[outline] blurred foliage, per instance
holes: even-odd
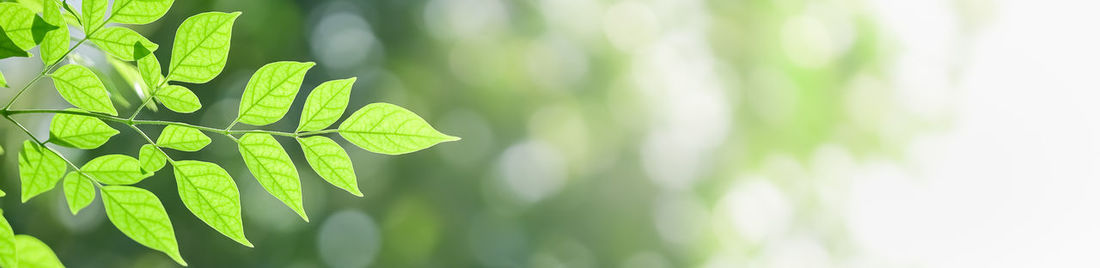
[[[861,1],[844,0],[603,0],[411,0],[391,1],[179,0],[161,21],[134,28],[157,44],[170,44],[177,25],[188,15],[206,11],[246,11],[237,22],[226,72],[210,83],[191,87],[208,108],[192,116],[161,111],[141,116],[220,126],[230,123],[248,75],[265,63],[282,60],[315,61],[320,65],[305,77],[303,92],[326,80],[358,76],[350,107],[385,101],[407,107],[463,141],[393,158],[350,149],[365,198],[357,198],[328,185],[311,172],[301,172],[306,205],[314,222],[304,223],[255,183],[234,149],[179,153],[178,159],[218,159],[240,184],[247,233],[257,248],[244,248],[212,231],[176,201],[165,201],[177,233],[182,253],[194,267],[454,267],[678,267],[752,263],[777,241],[804,241],[827,262],[839,262],[852,252],[842,219],[818,188],[843,184],[838,178],[804,181],[830,161],[847,161],[868,154],[888,154],[917,127],[895,123],[912,119],[893,105],[883,69],[892,48]],[[104,222],[100,200],[79,216],[70,216],[59,190],[23,205],[14,197],[3,198],[3,207],[17,232],[35,235],[54,248],[63,262],[74,267],[172,267],[171,261],[134,243]],[[99,51],[78,49],[79,58],[99,67],[120,96],[115,104],[136,103],[137,97]],[[11,85],[22,85],[40,65],[36,59],[13,59],[0,63]],[[164,172],[139,184],[167,200],[179,200],[171,176]],[[48,83],[39,83],[22,107],[55,107],[62,105]],[[18,186],[15,154],[8,153],[0,166],[1,186],[11,194]],[[124,133],[88,155],[119,151],[137,152],[136,135]],[[14,149],[25,137],[11,126],[3,126],[3,146]],[[787,219],[788,225],[761,226],[739,221],[747,218]],[[284,145],[302,169],[306,163],[297,147]],[[291,130],[297,122],[283,119],[269,128]],[[48,117],[29,124],[34,131],[45,133]],[[75,162],[88,161],[76,150],[67,150]],[[229,140],[215,139],[213,147],[234,146]],[[302,97],[289,114],[300,113]]]

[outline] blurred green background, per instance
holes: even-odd
[[[176,26],[190,15],[208,11],[244,11],[236,25],[226,71],[209,84],[189,86],[203,101],[204,109],[188,116],[160,110],[140,116],[222,127],[232,120],[246,81],[262,64],[283,60],[318,62],[306,77],[301,96],[323,81],[356,76],[350,110],[374,102],[391,102],[414,110],[443,132],[464,138],[416,153],[392,157],[368,153],[340,140],[351,153],[365,198],[357,198],[327,184],[308,169],[298,147],[284,145],[300,166],[306,210],[313,222],[306,223],[260,187],[248,172],[230,140],[215,136],[213,145],[198,153],[175,152],[174,158],[217,161],[233,175],[241,189],[246,233],[257,248],[245,248],[215,232],[188,212],[179,200],[169,171],[138,184],[160,196],[173,221],[183,256],[194,267],[716,267],[764,266],[815,267],[842,264],[859,250],[852,245],[842,208],[835,205],[847,178],[833,171],[870,155],[892,157],[913,132],[934,126],[897,107],[885,69],[895,47],[890,36],[882,33],[868,4],[855,0],[437,0],[317,1],[291,0],[178,0],[164,19],[134,28],[165,48],[171,45]],[[5,122],[0,133],[5,149],[0,184],[11,195],[2,199],[4,211],[17,232],[35,235],[54,248],[63,262],[71,267],[173,267],[171,260],[128,239],[107,222],[99,200],[78,216],[70,216],[59,188],[22,205],[18,200],[17,154],[11,150],[27,137]],[[98,50],[87,46],[77,50],[76,61],[96,66],[115,91],[117,105],[138,103],[138,97]],[[62,153],[79,164],[97,155],[120,152],[136,155],[139,145],[135,134],[125,131],[101,148],[85,152],[61,147]],[[21,86],[42,68],[36,57],[0,61],[10,85]],[[39,82],[16,108],[65,108],[49,81]],[[47,134],[49,116],[21,116],[36,134]],[[268,128],[290,131],[298,122],[287,118]],[[299,114],[304,97],[299,98],[289,114]],[[168,49],[155,51],[160,60],[168,59]],[[15,91],[0,90],[5,100]]]

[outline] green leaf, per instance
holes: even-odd
[[[118,114],[112,103],[105,87],[100,79],[88,68],[80,65],[70,64],[57,69],[52,75],[56,87],[61,96],[67,101],[77,107],[88,111],[102,113],[117,116]]]
[[[63,181],[63,187],[66,200],[72,214],[75,215],[82,209],[88,206],[95,199],[95,188],[93,183],[90,178],[88,178],[78,172],[70,172],[65,177]]]
[[[147,144],[141,147],[139,153],[139,159],[141,170],[146,173],[152,173],[158,171],[164,167],[167,160],[167,156],[153,145]]]
[[[14,236],[13,230],[6,218],[0,215],[0,266],[5,267],[17,267],[18,263],[18,256],[15,234]]]
[[[126,61],[135,61],[134,48],[135,43],[140,43],[149,50],[154,51],[160,46],[150,41],[145,37],[131,29],[123,27],[107,27],[96,32],[89,37],[89,40],[108,54]]]
[[[106,186],[101,188],[101,194],[108,218],[119,230],[132,239],[145,246],[165,253],[178,263],[185,266],[187,265],[180,255],[173,228],[168,216],[161,202],[153,193],[140,188],[128,186]]]
[[[116,154],[110,154],[97,157],[84,164],[81,169],[85,174],[104,184],[115,185],[126,185],[138,183],[152,174],[143,172],[139,161],[132,157],[126,155]]]
[[[267,64],[256,71],[247,84],[241,99],[238,120],[243,123],[259,126],[271,124],[281,119],[287,112],[299,90],[306,72],[316,64],[312,62],[299,62],[281,61]]]
[[[18,157],[19,165],[19,172],[22,184],[21,198],[24,203],[35,196],[42,193],[53,189],[64,174],[67,169],[66,163],[61,157],[51,150],[29,140],[24,142],[23,147]]]
[[[240,194],[234,181],[225,170],[216,164],[198,161],[178,161],[173,164],[180,198],[188,209],[207,224],[226,236],[248,247],[253,247],[252,243],[248,241],[244,234],[241,212]]]
[[[443,134],[433,128],[423,119],[414,113],[404,108],[388,103],[372,103],[355,112],[338,127],[340,135],[354,144],[366,150],[377,153],[393,155],[403,154],[421,150],[442,142],[459,140],[459,138]]]
[[[109,126],[101,120],[95,117],[70,114],[64,114],[58,113],[52,119],[50,125],[50,141],[56,144],[64,146],[82,149],[92,149],[100,147],[112,137],[120,133],[119,131]],[[80,111],[71,108],[67,111]]]
[[[239,150],[249,170],[266,190],[300,215],[304,220],[308,221],[302,202],[301,182],[297,171],[289,156],[280,144],[269,134],[248,133],[238,140]]]
[[[28,235],[15,235],[16,250],[18,251],[18,266],[24,268],[63,268],[64,266],[57,257],[50,247],[38,239]]]
[[[134,54],[137,61],[138,70],[147,87],[151,91],[156,90],[164,78],[161,72],[161,67],[160,63],[153,53],[141,43],[134,43],[133,46]],[[151,93],[146,95],[151,95]]]
[[[211,142],[210,138],[197,129],[189,127],[173,125],[168,125],[163,130],[158,138],[157,143],[158,146],[183,151],[192,152],[199,151]]]
[[[347,79],[329,81],[321,84],[311,91],[306,100],[302,113],[297,131],[312,131],[321,130],[335,123],[343,114],[348,104],[351,90],[356,78],[351,78]]]
[[[2,73],[0,73],[0,87],[8,87],[8,85],[5,78],[4,77]],[[1,36],[3,34],[1,33],[0,33]]]
[[[82,21],[84,24],[84,31],[86,34],[93,33],[105,24],[105,18],[108,5],[108,0],[82,0],[82,6],[81,11],[83,16]]]
[[[191,113],[199,110],[202,106],[200,101],[196,95],[190,90],[182,86],[176,85],[169,85],[160,89],[155,92],[155,98],[167,108],[173,111],[181,113]]]
[[[43,14],[44,21],[59,28],[47,32],[44,37],[40,47],[41,58],[44,64],[48,66],[59,61],[70,47],[70,42],[69,29],[62,16],[58,3],[51,1],[44,5]]]
[[[363,196],[362,192],[359,190],[357,180],[351,160],[346,151],[330,138],[322,136],[312,136],[298,139],[299,143],[306,158],[309,164],[320,176],[331,184],[357,196]]]
[[[37,42],[35,40],[33,30],[37,17],[33,10],[16,3],[5,2],[0,4],[0,27],[7,33],[7,37],[20,49],[24,51],[29,50],[35,46]]]
[[[175,37],[167,80],[194,83],[206,83],[222,72],[226,62],[230,46],[232,27],[240,12],[229,13],[213,12],[208,12],[192,16],[185,20],[178,28]]]
[[[148,24],[162,17],[170,8],[174,0],[116,0],[113,5],[111,15],[107,22],[130,24]]]

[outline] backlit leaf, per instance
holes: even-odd
[[[97,157],[84,164],[81,169],[85,174],[102,183],[113,185],[127,185],[137,183],[151,175],[151,174],[142,171],[138,160],[130,156],[118,154],[110,154]]]
[[[138,70],[141,76],[150,92],[156,89],[160,84],[164,78],[161,72],[161,67],[160,63],[151,50],[147,48],[141,43],[134,43],[133,46],[134,54],[137,61]],[[145,96],[151,95],[153,93],[150,93]]]
[[[101,120],[95,117],[70,114],[64,114],[58,113],[51,119],[50,128],[50,141],[59,145],[83,149],[92,149],[100,147],[115,135],[119,134],[119,131],[111,127]],[[79,111],[76,109],[67,109],[71,111]]]
[[[194,83],[204,83],[209,81],[220,74],[225,65],[230,45],[232,27],[240,12],[229,13],[213,12],[208,12],[192,16],[185,20],[178,28],[174,40],[168,76],[167,80]]]
[[[24,51],[29,50],[35,46],[36,42],[33,33],[34,24],[37,17],[33,10],[16,3],[5,2],[0,4],[0,25],[7,34],[7,37],[18,47]]]
[[[19,165],[19,172],[22,185],[21,198],[24,203],[35,196],[42,193],[53,189],[64,174],[67,169],[67,163],[58,155],[54,152],[34,142],[28,140],[24,142],[23,147],[18,157]]]
[[[108,54],[126,61],[135,61],[134,48],[135,43],[140,43],[146,48],[151,51],[155,51],[159,46],[135,31],[131,29],[123,27],[106,27],[96,32],[89,37],[89,40]]]
[[[287,112],[299,90],[306,72],[316,64],[309,62],[294,62],[284,61],[271,63],[259,68],[250,79],[242,95],[238,118],[240,122],[258,126],[271,124],[281,119]]]
[[[60,60],[70,47],[70,39],[68,27],[61,14],[59,5],[52,0],[44,5],[43,14],[43,21],[59,28],[47,32],[40,46],[41,59],[45,65],[50,65],[55,63]]]
[[[324,179],[333,185],[349,192],[357,196],[363,196],[362,192],[359,190],[357,180],[351,160],[346,151],[330,138],[322,136],[312,136],[298,139],[305,157],[312,168]]]
[[[191,113],[199,110],[202,106],[200,101],[196,95],[190,90],[182,86],[176,85],[168,85],[156,91],[155,95],[156,99],[167,108],[173,111],[181,113]]]
[[[8,87],[6,80],[3,75],[4,74],[0,73],[0,87]],[[3,34],[1,33],[0,33],[1,36]]]
[[[307,98],[302,113],[297,131],[312,131],[321,130],[333,124],[342,116],[348,105],[351,90],[356,78],[348,78],[350,79],[336,80],[325,82],[313,89]]]
[[[101,188],[101,194],[108,218],[119,230],[132,239],[145,246],[165,253],[178,263],[186,266],[186,262],[180,256],[174,230],[167,214],[161,202],[153,193],[140,188],[128,186],[106,186]]]
[[[174,0],[115,0],[112,9],[108,22],[128,24],[146,24],[155,21],[163,16],[170,8]]]
[[[266,190],[300,215],[304,220],[308,221],[302,202],[301,182],[297,171],[289,156],[279,143],[269,134],[248,133],[241,137],[238,141],[239,150],[249,170]]]
[[[340,135],[354,144],[366,150],[377,153],[395,155],[408,153],[427,148],[439,143],[458,140],[459,138],[443,134],[433,128],[423,119],[411,111],[389,103],[374,103],[366,106],[354,113],[339,126]]]
[[[241,212],[240,194],[235,183],[228,173],[221,167],[212,163],[196,161],[178,161],[173,164],[180,198],[188,209],[207,224],[228,237],[248,247],[253,246],[244,235]]]
[[[153,145],[147,144],[142,146],[139,152],[139,161],[142,172],[151,173],[158,171],[164,167],[167,160],[167,156]]]
[[[173,125],[168,125],[163,130],[157,140],[157,146],[191,152],[199,151],[211,142],[210,138],[197,129],[189,127]]]
[[[16,267],[18,263],[16,239],[11,226],[4,216],[0,215],[0,266],[5,267]]]
[[[22,268],[63,268],[64,266],[57,257],[50,247],[38,239],[28,235],[15,235],[15,242],[17,252],[18,266]]]
[[[63,188],[68,206],[72,214],[75,215],[82,209],[88,206],[95,199],[95,187],[91,179],[84,176],[76,172],[71,172],[63,179]]]
[[[108,5],[108,0],[82,0],[82,6],[81,10],[82,14],[82,21],[84,24],[84,33],[93,33],[105,24],[105,18]]]
[[[99,78],[88,68],[80,65],[70,64],[57,69],[52,75],[55,86],[62,97],[67,101],[77,107],[85,110],[117,116],[118,114],[112,103],[105,87]]]

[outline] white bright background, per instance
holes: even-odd
[[[945,119],[948,123],[942,130],[923,133],[906,147],[906,162],[874,161],[857,163],[847,201],[849,227],[859,248],[866,257],[853,260],[852,266],[957,267],[1100,267],[1100,153],[1098,124],[1100,120],[1100,58],[1100,2],[1073,0],[1039,1],[907,1],[879,0],[873,3],[878,19],[900,44],[899,58],[891,68],[904,108],[930,119]],[[978,12],[988,14],[973,32],[959,19],[957,2],[972,3]]]

